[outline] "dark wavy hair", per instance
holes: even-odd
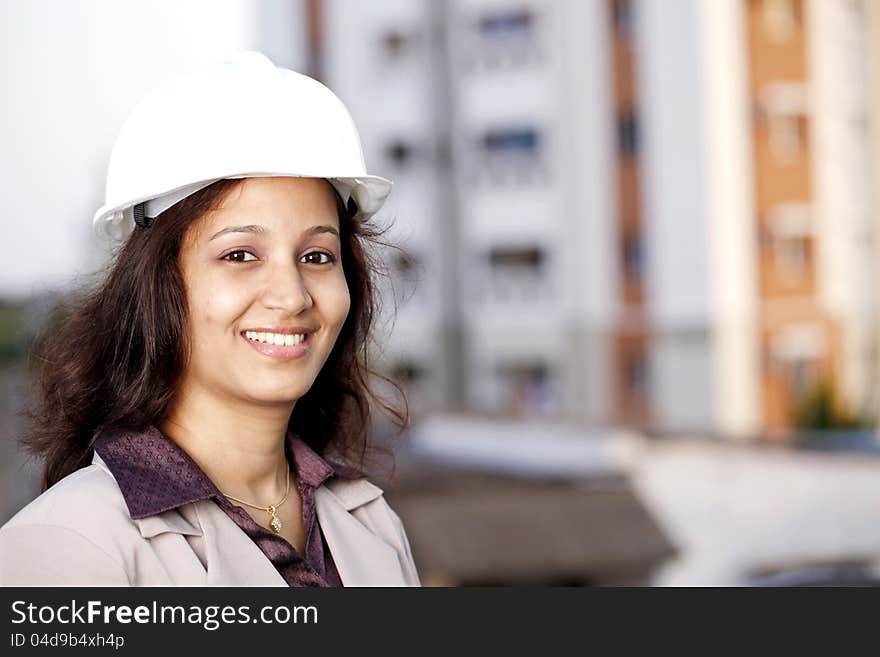
[[[35,341],[31,354],[36,380],[32,404],[23,414],[31,425],[20,441],[31,453],[44,459],[42,490],[91,462],[94,441],[101,432],[118,428],[140,430],[158,423],[166,412],[189,359],[186,292],[179,264],[180,245],[189,226],[207,212],[217,208],[228,193],[242,183],[242,179],[223,179],[187,197],[163,212],[149,229],[137,227],[111,259],[98,284],[85,289],[58,304]],[[409,409],[404,392],[393,380],[369,368],[368,357],[374,319],[380,308],[377,277],[388,273],[374,245],[402,249],[379,239],[387,230],[360,219],[352,202],[346,207],[336,193],[342,247],[341,258],[351,300],[349,313],[328,359],[308,392],[296,403],[287,426],[319,454],[332,453],[337,459],[360,468],[373,463],[373,451],[388,453],[370,442],[371,400],[376,401],[402,433],[409,422]],[[401,394],[402,406],[395,406],[371,389],[370,376],[376,376],[392,385]]]

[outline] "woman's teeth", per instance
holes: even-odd
[[[282,346],[293,346],[302,343],[306,338],[306,334],[280,334],[246,331],[244,336],[250,340],[270,344]]]

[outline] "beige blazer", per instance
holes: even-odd
[[[212,500],[203,500],[139,520],[132,520],[117,482],[97,452],[91,465],[68,475],[21,510],[0,529],[0,586],[288,586],[284,579],[258,547]],[[382,490],[365,479],[350,480],[334,478],[316,490],[316,513],[344,586],[420,586],[419,579],[402,522],[384,499]]]

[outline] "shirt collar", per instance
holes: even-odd
[[[144,431],[128,430],[116,430],[101,434],[96,440],[94,446],[118,483],[132,519],[138,519],[157,514],[187,504],[210,498],[223,498],[222,493],[188,454],[155,426],[151,424]],[[293,432],[288,431],[286,437],[286,449],[296,480],[302,485],[316,488],[332,477],[356,478],[363,475],[358,470],[326,461]]]
[[[306,485],[316,488],[323,484],[326,480],[335,474],[334,468],[313,450],[302,440],[288,430],[286,437],[286,450],[296,475],[296,480]]]

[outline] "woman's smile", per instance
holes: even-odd
[[[281,360],[291,360],[299,358],[307,354],[312,343],[313,332],[294,334],[288,334],[248,331],[242,331],[241,335],[255,350],[269,357]]]

